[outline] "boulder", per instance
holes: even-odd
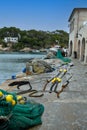
[[[52,72],[53,70],[54,69],[50,66],[52,65],[50,65],[46,62],[42,60],[40,60],[34,59],[36,60],[32,60],[32,62],[28,64],[29,69],[31,65],[32,67],[32,69],[33,73],[37,73],[37,74],[41,73]]]

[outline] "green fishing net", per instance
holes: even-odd
[[[38,125],[42,123],[41,117],[44,111],[44,106],[42,104],[34,102],[28,101],[27,101],[23,104],[21,104],[18,102],[16,94],[12,93],[9,93],[5,91],[0,89],[0,130],[24,130],[36,125]]]
[[[63,62],[67,62],[67,63],[71,62],[71,59],[67,58],[62,56],[61,51],[62,50],[58,50],[57,54],[57,58],[61,59]]]

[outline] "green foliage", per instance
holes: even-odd
[[[18,35],[19,32],[20,34],[20,29],[13,27],[9,27],[11,28],[3,27],[5,28],[1,28],[0,31],[0,38],[4,39],[2,38],[7,37],[17,37]]]
[[[7,47],[7,43],[4,43],[3,41],[2,46],[3,47]]]
[[[48,48],[55,44],[58,44],[64,46],[68,46],[68,40],[69,34],[66,32],[62,30],[58,30],[50,32],[48,31],[43,31],[39,30],[41,31],[33,30],[20,30],[19,28],[13,27],[9,27],[11,28],[3,27],[5,28],[1,28],[0,31],[0,44],[1,44],[5,36],[6,37],[18,37],[19,39],[18,43],[12,45],[12,49],[14,50],[18,50],[23,48],[24,47],[30,47],[35,49]],[[6,46],[5,42],[3,45]]]
[[[24,48],[24,44],[20,42],[16,44],[12,44],[12,50],[15,51],[19,51],[19,50]]]

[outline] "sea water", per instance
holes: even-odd
[[[12,75],[16,75],[24,70],[22,69],[26,67],[26,63],[29,62],[30,59],[37,58],[43,59],[45,55],[46,54],[36,54],[22,53],[3,53],[5,54],[0,54],[0,84],[7,80],[7,79],[11,79],[12,77]]]

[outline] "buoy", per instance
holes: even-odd
[[[12,100],[12,104],[13,106],[17,103],[16,102],[15,100]]]
[[[56,80],[56,78],[52,78],[54,79],[50,82],[54,83]]]
[[[24,100],[20,100],[19,103],[20,104],[25,104],[25,101]]]
[[[62,72],[64,70],[60,69],[59,72]]]
[[[16,79],[16,75],[12,75],[12,79]]]
[[[57,81],[60,82],[61,82],[61,79],[60,78],[56,78]]]
[[[66,69],[63,70],[65,74],[67,71]]]
[[[3,94],[0,90],[0,97],[4,96],[3,95]]]
[[[26,68],[23,68],[22,72],[25,73],[26,73]]]
[[[19,95],[18,97],[17,95],[17,100],[21,100],[23,97]]]
[[[7,102],[12,102],[13,98],[13,96],[12,95],[8,95],[5,97]]]

